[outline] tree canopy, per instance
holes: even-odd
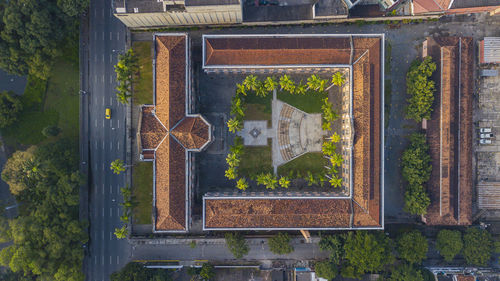
[[[405,195],[405,210],[413,214],[423,215],[427,213],[427,208],[430,204],[430,200],[425,190],[425,185],[430,178],[432,167],[429,152],[429,147],[427,143],[425,134],[419,133],[415,133],[410,136],[410,141],[409,145],[402,155],[401,161],[402,171],[402,175],[407,184]]]
[[[404,264],[406,263],[398,265],[393,271],[392,269],[391,275],[389,279],[389,281],[423,281],[424,279],[423,274],[422,276],[422,271],[418,269],[414,266],[410,264]]]
[[[225,238],[226,244],[228,248],[235,258],[239,259],[248,254],[249,250],[250,250],[249,247],[246,242],[245,238],[239,233],[238,232],[234,233],[229,233],[229,232],[225,234]]]
[[[477,266],[487,266],[488,262],[491,258],[493,252],[493,248],[494,244],[491,235],[487,230],[471,227],[466,230],[466,232],[463,237],[464,245],[463,251],[463,255],[467,263],[467,264]]]
[[[343,250],[345,237],[344,235],[326,235],[321,237],[319,244],[320,249],[324,251],[329,251],[330,253],[330,259],[333,263],[338,264],[340,263],[344,256],[344,248]]]
[[[417,264],[422,262],[426,257],[428,249],[428,243],[426,238],[422,235],[420,231],[416,230],[404,234],[398,239],[397,244],[397,248],[399,255],[399,257],[408,262]]]
[[[432,111],[432,105],[434,100],[435,82],[430,79],[436,68],[436,64],[432,61],[432,57],[428,56],[422,61],[414,61],[410,67],[406,77],[407,91],[410,96],[406,113],[407,118],[413,119],[417,122],[421,122],[423,118],[430,119]]]
[[[78,15],[84,11],[88,5],[88,0],[39,0],[35,1],[27,0],[12,0],[3,2],[4,9],[0,9],[0,16],[2,20],[0,22],[0,68],[1,68],[12,74],[21,75],[31,74],[43,79],[48,79],[53,60],[62,54],[59,46],[64,45],[65,38],[72,33],[77,32]]]
[[[282,255],[291,253],[295,249],[290,244],[291,239],[289,235],[286,233],[281,233],[281,232],[276,235],[270,238],[268,242],[269,242],[269,247],[271,252]]]
[[[85,225],[78,220],[79,188],[82,183],[82,178],[77,170],[77,166],[72,164],[76,162],[77,154],[53,150],[45,146],[56,146],[63,148],[64,144],[54,144],[50,143],[39,147],[33,147],[25,151],[16,152],[7,162],[6,167],[2,173],[2,178],[7,180],[12,192],[18,201],[22,201],[22,209],[18,217],[9,221],[10,234],[12,239],[12,245],[5,248],[0,252],[0,264],[8,267],[14,272],[37,276],[42,280],[54,280],[58,281],[67,280],[83,280],[81,269],[83,258],[83,244],[87,242],[87,236],[83,229]],[[41,159],[40,154],[47,157]],[[63,169],[56,168],[65,165]],[[62,161],[62,163],[53,163],[57,161]]]
[[[338,269],[336,265],[336,264],[331,261],[320,261],[322,262],[317,262],[315,265],[315,272],[318,277],[323,278],[328,280],[332,280],[336,277],[338,273]]]
[[[22,104],[19,98],[12,92],[4,91],[0,93],[0,128],[4,128],[12,124],[16,121],[19,114],[22,109]]]
[[[389,238],[385,236],[383,232],[372,233],[365,231],[358,231],[354,232],[350,232],[347,237],[344,246],[346,266],[341,269],[342,276],[352,278],[359,278],[364,274],[370,272],[378,272],[383,270],[384,266],[394,262],[394,256],[393,256]]]
[[[448,262],[452,261],[456,255],[460,253],[463,247],[462,235],[460,231],[456,230],[448,230],[444,229],[439,232],[437,236],[436,247],[440,254],[444,259]]]
[[[126,265],[122,269],[111,274],[110,279],[112,281],[168,281],[172,280],[170,276],[168,271],[164,269],[149,269],[145,267],[141,264],[133,262],[131,262]]]

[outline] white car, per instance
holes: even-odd
[[[484,134],[480,134],[480,138],[485,139],[493,138],[494,135],[491,133],[486,133]]]
[[[492,142],[492,140],[490,139],[480,139],[480,144],[491,144]]]
[[[486,127],[484,128],[480,128],[480,133],[490,133],[492,132],[492,128],[490,127]]]

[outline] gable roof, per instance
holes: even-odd
[[[351,197],[341,198],[284,198],[280,200],[267,198],[224,197],[204,196],[204,229],[269,229],[294,228],[383,228],[382,188],[381,183],[383,178],[381,144],[382,133],[381,120],[381,103],[382,57],[383,36],[341,35],[330,36],[294,35],[279,36],[251,35],[238,35],[228,36],[220,35],[218,36],[204,36],[205,68],[218,67],[228,68],[257,67],[293,64],[308,68],[321,64],[337,65],[342,64],[351,64],[353,77],[353,106],[354,131],[353,185]],[[295,208],[285,215],[274,210],[283,208],[283,202],[299,204],[305,208]],[[308,51],[322,49],[329,55],[320,59]],[[308,208],[330,216],[332,220],[323,220],[310,212]],[[230,49],[233,60],[227,60],[217,51]],[[256,210],[269,210],[265,215],[266,219],[260,218],[261,214]],[[254,57],[254,61],[238,59],[242,56]]]
[[[472,111],[473,61],[473,43],[472,38],[464,37],[427,37],[427,51],[436,63],[438,69],[433,75],[433,79],[436,83],[436,89],[434,106],[431,118],[428,122],[427,138],[429,143],[432,166],[431,178],[428,183],[428,190],[431,202],[425,217],[427,223],[433,225],[467,225],[471,223],[472,217]]]

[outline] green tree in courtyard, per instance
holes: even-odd
[[[418,264],[422,262],[426,258],[428,249],[428,243],[426,238],[417,229],[412,231],[404,234],[398,239],[397,244],[397,250],[399,254],[399,257],[405,260],[410,263],[414,264]]]
[[[439,232],[437,236],[436,244],[436,248],[443,257],[447,262],[451,262],[454,258],[456,256],[462,251],[463,246],[462,235],[460,231],[456,230],[448,230],[444,229]]]
[[[399,265],[396,268],[391,271],[391,275],[389,279],[391,281],[423,281],[424,279],[421,270],[417,269],[414,265],[404,263]]]
[[[411,65],[406,77],[407,91],[410,96],[408,100],[408,106],[406,110],[406,114],[407,118],[415,120],[417,122],[421,122],[423,118],[430,119],[432,110],[432,105],[434,100],[435,82],[430,79],[433,73],[436,69],[436,65],[430,56],[426,56],[423,61],[416,61]]]
[[[386,265],[394,263],[394,257],[392,253],[391,243],[389,238],[385,236],[383,232],[378,232],[372,233],[365,231],[357,231],[355,232],[350,232],[347,237],[344,246],[346,266],[341,269],[342,276],[350,278],[360,278],[363,274],[371,272],[380,272]]]
[[[247,90],[249,90],[256,91],[258,86],[258,78],[254,75],[250,75],[246,77],[245,78],[242,84],[244,85]]]
[[[127,238],[128,234],[128,230],[125,224],[120,228],[115,228],[114,235],[115,235],[117,239],[122,239]]]
[[[240,95],[246,96],[247,95],[247,91],[244,85],[242,84],[237,83],[236,85],[237,89],[236,90],[236,94],[237,96]]]
[[[235,133],[240,130],[242,129],[242,123],[240,119],[233,117],[227,121],[227,125],[229,130],[231,133]]]
[[[249,185],[246,179],[245,178],[242,178],[238,179],[237,183],[237,187],[238,189],[243,191],[247,189]]]
[[[336,277],[338,273],[338,269],[336,264],[331,261],[320,261],[315,264],[314,269],[317,277],[323,278],[327,280],[332,280]]]
[[[329,182],[332,186],[332,187],[337,188],[341,187],[342,183],[342,178],[334,174],[332,174],[330,179]]]
[[[289,187],[291,182],[289,178],[283,176],[282,178],[281,176],[278,182],[279,186],[283,188],[287,188]]]
[[[249,247],[246,242],[245,238],[239,233],[225,233],[225,238],[226,244],[228,248],[235,258],[239,259],[248,254],[249,250],[250,250]]]
[[[341,72],[337,71],[332,76],[331,82],[332,84],[337,86],[340,87],[345,83],[345,78],[344,76]]]
[[[116,174],[120,174],[120,173],[125,171],[126,169],[124,161],[121,159],[117,159],[113,161],[112,160],[110,167],[111,170]]]
[[[225,172],[225,177],[229,179],[229,180],[233,180],[237,178],[238,174],[237,172],[237,168],[235,167],[229,167]]]
[[[430,204],[430,199],[428,195],[422,186],[408,186],[406,191],[404,195],[405,204],[404,209],[407,212],[411,214],[421,215],[425,215],[427,213],[427,209]]]
[[[214,280],[215,276],[215,271],[213,266],[207,263],[204,263],[202,266],[201,270],[199,275],[203,280],[208,281]]]
[[[285,74],[286,75],[281,76],[279,80],[279,84],[282,90],[289,92],[291,94],[295,93],[295,87],[296,89],[295,83],[289,76]]]
[[[267,77],[264,83],[265,89],[270,92],[274,91],[278,86],[278,82],[277,82],[275,77]]]
[[[338,234],[336,235],[321,235],[321,239],[319,243],[319,246],[322,251],[329,251],[330,253],[330,260],[334,263],[339,265],[344,256],[344,243],[346,236],[342,234]]]
[[[239,155],[238,155],[234,153],[229,153],[226,158],[226,161],[230,168],[231,167],[235,167],[239,166],[240,160]]]
[[[302,80],[296,87],[295,92],[296,94],[305,95],[307,90],[307,85],[303,84],[302,85]]]
[[[276,254],[282,255],[284,254],[288,254],[294,251],[294,249],[292,245],[290,245],[291,239],[287,233],[278,233],[278,234],[272,237],[268,240],[270,251]]]
[[[22,104],[18,97],[12,92],[4,91],[0,93],[0,128],[3,128],[13,124],[15,122],[16,122],[19,114],[22,109]]]
[[[479,266],[487,266],[489,261],[492,257],[493,249],[494,244],[490,233],[486,230],[473,227],[469,227],[466,231],[463,237],[464,244],[463,251],[463,255],[468,265]]]

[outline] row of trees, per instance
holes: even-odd
[[[0,1],[0,67],[9,73],[22,76],[29,74],[45,80],[49,77],[52,64],[57,57],[64,54],[59,46],[68,46],[68,37],[78,35],[78,17],[88,6],[89,0],[39,0],[35,1],[25,0]],[[78,40],[74,40],[76,45]]]
[[[11,192],[21,204],[20,215],[16,218],[8,221],[8,229],[4,223],[3,229],[0,233],[3,241],[12,241],[11,245],[2,249],[0,253],[0,265],[8,267],[15,273],[19,273],[31,279],[48,280],[84,280],[81,268],[84,254],[83,245],[89,240],[84,230],[86,224],[79,222],[79,188],[83,181],[83,177],[78,173],[78,160],[77,145],[69,140],[61,139],[56,142],[42,145],[37,147],[33,146],[24,151],[17,151],[7,161],[2,172],[2,178],[9,186]]]
[[[233,233],[229,232],[225,234],[226,246],[236,259],[240,259],[247,255],[250,249],[244,237],[241,233],[237,232]],[[282,255],[291,253],[295,250],[291,244],[291,237],[286,233],[279,233],[269,238],[268,242],[270,251],[275,254]]]
[[[124,224],[121,228],[115,228],[115,233],[114,231],[115,236],[119,239],[125,239],[128,235],[128,225],[130,221],[130,216],[132,213],[133,209],[137,206],[137,202],[136,202],[131,189],[128,185],[125,187],[119,188],[124,202],[119,204],[123,207],[123,213],[120,217],[120,221]]]
[[[415,120],[417,122],[421,122],[424,118],[429,120],[432,112],[432,105],[434,100],[435,82],[430,79],[436,69],[436,65],[431,56],[426,56],[422,62],[418,59],[413,62],[412,63],[406,77],[407,91],[410,96],[408,100],[408,106],[406,110],[406,118]]]
[[[325,158],[329,159],[330,166],[328,168],[329,172],[327,176],[329,178],[329,182],[332,186],[336,188],[342,186],[342,178],[339,174],[337,167],[341,167],[343,160],[342,155],[336,152],[337,147],[337,143],[340,142],[340,136],[336,133],[335,133],[326,140],[322,146],[322,151]]]
[[[384,273],[384,280],[399,281],[411,281],[434,280],[425,278],[429,273],[421,268],[421,264],[427,257],[429,243],[419,230],[414,230],[399,235],[394,241],[380,232],[357,231],[342,234],[323,236],[319,244],[321,250],[329,251],[330,255],[328,260],[316,263],[315,270],[317,275],[331,281],[338,275],[348,278],[360,278],[367,273]],[[461,252],[468,266],[486,266],[493,253],[494,243],[490,234],[485,230],[474,228],[470,228],[465,231],[463,241],[460,231],[442,230],[438,233],[436,247],[446,261],[450,261]]]
[[[406,181],[406,189],[404,197],[405,203],[405,211],[418,215],[425,215],[430,204],[430,199],[426,191],[426,185],[430,178],[432,168],[431,164],[431,160],[429,152],[429,147],[427,143],[425,134],[421,133],[415,133],[410,136],[410,141],[409,145],[402,155],[401,162],[403,179]]]
[[[117,100],[123,104],[128,104],[131,97],[132,85],[135,79],[136,74],[139,70],[138,57],[134,54],[133,49],[129,49],[126,53],[118,55],[118,61],[114,68],[117,76],[117,80],[119,83],[116,89]]]

